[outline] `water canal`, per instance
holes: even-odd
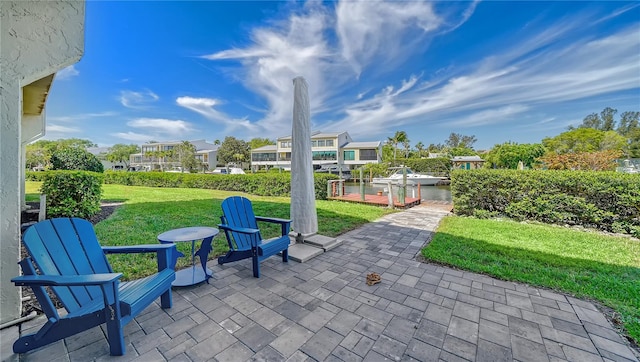
[[[451,202],[452,200],[450,186],[420,186],[420,193],[421,199],[425,200],[444,201]],[[387,194],[387,186],[381,185],[373,185],[365,182],[365,194],[375,195],[379,191],[383,191],[384,194]],[[360,194],[360,184],[357,182],[346,182],[344,192],[347,194]],[[406,196],[417,198],[418,194],[417,186],[407,186]],[[397,195],[397,188],[393,186],[393,190],[394,195]]]

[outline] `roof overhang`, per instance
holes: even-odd
[[[41,115],[44,109],[47,97],[53,81],[55,73],[54,73],[45,77],[35,81],[27,85],[22,88],[22,113],[25,115],[35,115],[33,116]]]

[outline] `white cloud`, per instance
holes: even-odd
[[[538,33],[530,38],[523,38],[521,42],[472,65],[471,71],[428,86],[416,86],[399,95],[389,91],[390,87],[384,88],[376,95],[346,106],[343,118],[326,126],[334,129],[353,129],[353,135],[380,134],[387,130],[405,125],[431,123],[436,125],[446,121],[468,127],[492,123],[517,122],[519,113],[536,109],[542,111],[556,104],[573,101],[615,92],[639,88],[640,63],[636,53],[640,46],[639,27],[637,25],[596,40],[588,36],[581,36],[581,29],[573,26],[552,26],[559,34]],[[557,43],[560,38],[571,39],[571,44]]]
[[[119,132],[117,133],[112,133],[111,135],[115,137],[132,142],[139,143],[144,143],[158,138],[153,136],[155,135],[130,132]]]
[[[378,64],[392,62],[396,63],[403,60],[410,54],[410,50],[423,42],[426,34],[437,29],[442,25],[444,20],[434,13],[434,3],[417,1],[390,2],[374,1],[341,1],[336,8],[336,31],[340,40],[341,54],[355,71],[359,75],[365,67],[374,61]]]
[[[400,126],[453,124],[463,127],[524,122],[521,114],[538,114],[542,119],[550,117],[547,111],[559,104],[639,88],[640,63],[637,56],[640,43],[638,24],[601,36],[598,29],[589,28],[599,20],[597,12],[576,12],[549,24],[543,13],[521,28],[500,37],[483,42],[484,58],[456,59],[454,52],[449,64],[438,64],[439,69],[429,69],[429,63],[420,69],[412,68],[402,75],[402,62],[425,52],[432,39],[453,32],[473,16],[478,2],[453,3],[360,1],[343,1],[331,9],[316,2],[308,2],[303,11],[292,15],[269,28],[252,29],[250,45],[220,51],[202,57],[211,60],[236,60],[242,68],[233,70],[234,79],[240,79],[245,87],[266,100],[263,118],[252,122],[244,119],[240,123],[255,136],[279,136],[290,131],[293,88],[291,80],[298,75],[304,76],[309,84],[313,128],[348,130],[356,138],[384,134]],[[223,125],[231,125],[233,117],[220,111],[221,102],[215,99],[182,97],[177,103]],[[622,8],[610,16],[617,16],[631,9],[635,6]],[[382,75],[395,77],[401,80],[387,80]],[[548,122],[554,126],[562,120]]]
[[[528,106],[517,104],[507,106],[483,110],[478,112],[473,112],[454,121],[447,124],[454,126],[476,126],[500,123],[506,121],[513,120],[515,116],[523,113],[530,109]]]
[[[180,120],[173,120],[158,118],[138,118],[128,122],[127,125],[134,128],[141,128],[150,130],[157,133],[161,133],[175,137],[176,136],[184,135],[195,130],[190,123]]]
[[[79,128],[73,127],[62,126],[57,124],[47,124],[46,127],[46,132],[47,134],[52,133],[58,133],[62,134],[67,133],[78,133],[82,131]]]
[[[331,63],[334,50],[330,49],[324,35],[330,21],[324,8],[310,4],[305,14],[294,14],[284,21],[271,28],[258,28],[251,32],[252,44],[243,49],[237,48],[214,53],[203,57],[210,60],[233,59],[238,60],[244,67],[239,73],[245,86],[266,99],[268,106],[264,118],[255,122],[258,132],[265,130],[281,133],[283,128],[290,128],[293,93],[293,77],[304,76],[310,85],[309,92],[312,108],[320,108],[326,98],[331,95],[330,87],[337,86],[349,77],[349,72],[337,71],[341,68],[348,69],[343,65],[335,65]],[[263,133],[253,135],[264,137]]]
[[[138,109],[147,108],[151,104],[159,100],[159,96],[149,90],[146,90],[138,92],[129,90],[121,90],[120,93],[119,100],[123,106],[129,108]]]
[[[74,115],[62,116],[47,116],[47,121],[69,122],[86,121],[93,118],[112,117],[118,115],[118,112],[106,111],[105,112],[89,113],[78,114]]]
[[[56,73],[56,79],[59,80],[67,80],[79,75],[79,71],[75,68],[75,65],[72,65],[65,68],[64,68]]]
[[[127,122],[127,126],[144,131],[145,133],[133,131],[112,133],[109,135],[128,141],[139,143],[144,143],[153,140],[165,140],[170,139],[175,140],[188,138],[198,131],[192,127],[191,123],[180,120],[174,120],[158,118],[138,118]]]
[[[232,76],[241,80],[246,88],[258,94],[266,100],[263,118],[250,123],[246,121],[245,125],[255,125],[250,130],[252,136],[278,136],[289,132],[291,125],[293,90],[292,78],[302,76],[308,81],[312,115],[337,108],[345,109],[334,97],[353,85],[364,68],[373,62],[378,63],[377,72],[387,69],[382,63],[396,63],[410,55],[418,43],[420,48],[425,48],[425,36],[449,26],[446,21],[434,13],[433,3],[427,1],[391,2],[372,1],[368,2],[341,2],[335,8],[327,7],[315,2],[306,3],[303,10],[293,14],[268,28],[256,28],[251,31],[251,43],[247,46],[224,50],[201,57],[210,60],[236,60],[242,65],[242,69],[234,69]],[[189,105],[191,109],[218,121],[222,118],[232,118],[212,108],[220,103]],[[474,4],[465,8],[460,20],[450,21],[458,26],[466,20],[475,8]],[[368,91],[360,92],[362,99]]]
[[[176,104],[191,110],[202,115],[208,119],[221,124],[225,127],[225,132],[230,133],[236,131],[243,131],[249,134],[259,134],[258,126],[253,124],[246,119],[234,119],[224,113],[217,110],[214,107],[223,103],[222,101],[211,98],[197,98],[185,96],[176,98]]]

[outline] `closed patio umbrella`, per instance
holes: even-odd
[[[310,116],[310,109],[308,93],[308,85],[303,77],[297,77],[293,79],[294,89],[294,100],[293,109],[292,132],[291,175],[291,198],[290,215],[292,219],[292,226],[295,233],[304,236],[309,236],[317,233],[318,228],[315,197],[311,145]]]

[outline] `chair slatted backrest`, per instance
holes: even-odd
[[[223,216],[221,217],[222,223],[230,226],[246,228],[258,229],[257,221],[253,210],[251,201],[244,197],[235,196],[224,199],[222,203]],[[234,232],[227,232],[227,235],[231,235],[234,241],[237,245],[230,245],[231,248],[235,247],[238,250],[246,250],[251,248],[251,242],[252,238],[258,238],[255,240],[259,243],[261,239],[260,232],[256,235],[250,235]]]
[[[87,275],[113,272],[100,246],[91,223],[87,220],[76,218],[56,218],[39,222],[28,229],[23,236],[23,242],[29,254],[42,275]],[[74,311],[97,298],[102,299],[101,287],[95,286],[85,286],[63,287],[57,286],[52,288],[58,298],[68,312]]]

